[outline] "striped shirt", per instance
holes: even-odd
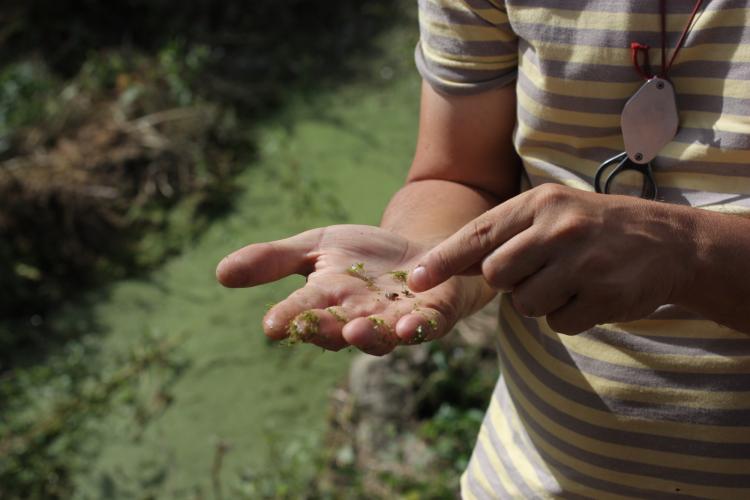
[[[542,319],[523,319],[505,299],[500,309],[501,374],[467,470],[461,481],[464,498],[750,498],[750,337],[673,306],[665,306],[641,321],[603,325],[575,337],[557,335]],[[514,142],[532,186],[553,181],[589,191],[598,164],[624,150],[619,121],[624,104],[644,82],[631,61],[631,41],[661,48],[659,4],[658,0],[420,0],[421,39],[415,54],[419,72],[436,90],[451,94],[471,93],[515,83],[518,103]],[[709,0],[703,7],[670,73],[677,95],[681,126],[677,135],[653,161],[661,201],[750,217],[750,0]],[[669,57],[695,2],[686,0],[667,1],[667,45]],[[660,63],[660,50],[651,49],[651,62]]]

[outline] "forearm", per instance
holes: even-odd
[[[446,96],[438,93],[427,84],[423,84],[419,132],[415,154],[406,185],[395,194],[385,211],[381,226],[413,240],[431,243],[441,241],[477,216],[518,193],[521,167],[512,143],[512,133],[515,122],[515,92],[512,86],[472,96]]]
[[[429,244],[436,243],[443,240],[471,220],[503,201],[498,197],[474,188],[456,182],[441,180],[420,180],[408,183],[395,194],[388,205],[382,218],[381,227],[413,240]]]
[[[750,220],[738,216],[715,213],[703,210],[685,209],[681,212],[682,226],[693,235],[694,253],[690,265],[686,267],[687,277],[681,289],[676,291],[676,303],[719,323],[745,333],[750,333]]]

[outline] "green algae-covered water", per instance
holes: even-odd
[[[291,102],[279,116],[258,128],[259,160],[242,174],[240,182],[244,189],[232,214],[214,223],[200,240],[146,279],[121,282],[102,293],[92,312],[104,332],[103,351],[119,352],[149,332],[163,337],[186,336],[177,353],[189,363],[172,390],[172,403],[138,433],[131,432],[133,415],[110,414],[97,424],[105,439],[92,468],[78,478],[79,498],[214,498],[217,477],[221,482],[225,498],[234,498],[230,488],[241,478],[257,477],[283,466],[282,461],[320,445],[329,393],[345,376],[353,353],[326,353],[312,346],[284,347],[269,344],[262,335],[259,322],[269,303],[280,300],[303,281],[297,276],[269,286],[243,290],[226,290],[215,284],[214,265],[227,253],[247,243],[279,238],[313,227],[341,221],[376,224],[385,203],[403,181],[413,152],[417,122],[419,81],[410,59],[416,32],[415,26],[385,44],[390,48],[370,78],[321,95]],[[311,465],[295,463],[298,481],[315,473]],[[217,464],[217,442],[226,446],[221,463]]]

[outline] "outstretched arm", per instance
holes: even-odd
[[[428,292],[414,295],[406,287],[404,271],[412,269],[426,252],[466,223],[518,191],[520,167],[510,142],[515,121],[515,88],[508,87],[472,96],[444,96],[423,84],[417,152],[405,186],[393,197],[384,214],[381,228],[362,226],[335,226],[317,229],[280,241],[250,245],[226,257],[217,268],[217,277],[223,285],[233,287],[253,286],[276,280],[295,273],[309,276],[306,285],[272,308],[263,320],[266,335],[276,339],[292,336],[335,351],[350,344],[372,354],[384,354],[400,343],[414,343],[443,335],[462,317],[481,307],[494,293],[480,276],[457,276]]]

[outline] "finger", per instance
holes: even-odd
[[[512,299],[515,309],[525,317],[537,317],[544,316],[564,306],[576,294],[571,289],[571,281],[567,274],[566,267],[555,261],[544,267],[524,280],[512,290]]]
[[[230,288],[254,286],[278,280],[293,274],[308,274],[313,271],[314,261],[313,253],[320,239],[321,229],[315,229],[284,239],[271,242],[252,244],[234,252],[223,259],[217,267],[216,274],[218,281],[223,285]]]
[[[334,304],[333,300],[326,292],[312,285],[308,285],[303,288],[297,290],[290,295],[286,299],[272,307],[265,315],[263,321],[263,328],[266,335],[270,338],[277,340],[287,337],[290,322],[297,316],[305,311],[313,309],[323,309]]]
[[[338,310],[334,315],[331,308],[326,309],[313,309],[305,311],[295,317],[290,323],[288,329],[288,337],[291,343],[300,342],[311,343],[328,350],[333,351],[337,351],[349,345],[343,338],[341,332],[343,327],[346,322],[342,320],[343,316]]]
[[[392,351],[398,344],[398,339],[394,333],[392,323],[388,323],[385,319],[377,316],[371,316],[367,317],[360,317],[351,321],[344,326],[342,330],[342,335],[345,341],[366,353],[377,356],[382,356]]]
[[[449,324],[445,317],[437,310],[429,308],[420,308],[402,317],[397,323],[395,328],[396,334],[402,343],[407,344],[417,344],[433,340],[439,338],[448,333]]]
[[[478,275],[482,274],[482,262],[476,262],[467,268],[458,273],[459,275],[470,276]]]
[[[485,280],[496,290],[507,291],[511,290],[524,280],[540,270],[547,262],[552,251],[542,233],[532,227],[514,236],[494,251],[482,261],[481,268]]]
[[[486,212],[469,223],[427,253],[417,267],[410,273],[408,284],[413,291],[422,292],[430,289],[476,264],[496,248],[515,235],[531,226],[533,222],[533,209],[524,203],[525,197],[520,195]]]
[[[546,317],[547,322],[551,329],[558,333],[569,335],[574,335],[585,331],[596,326],[597,323],[590,304],[579,296],[575,296],[568,301],[565,305],[550,313]]]

